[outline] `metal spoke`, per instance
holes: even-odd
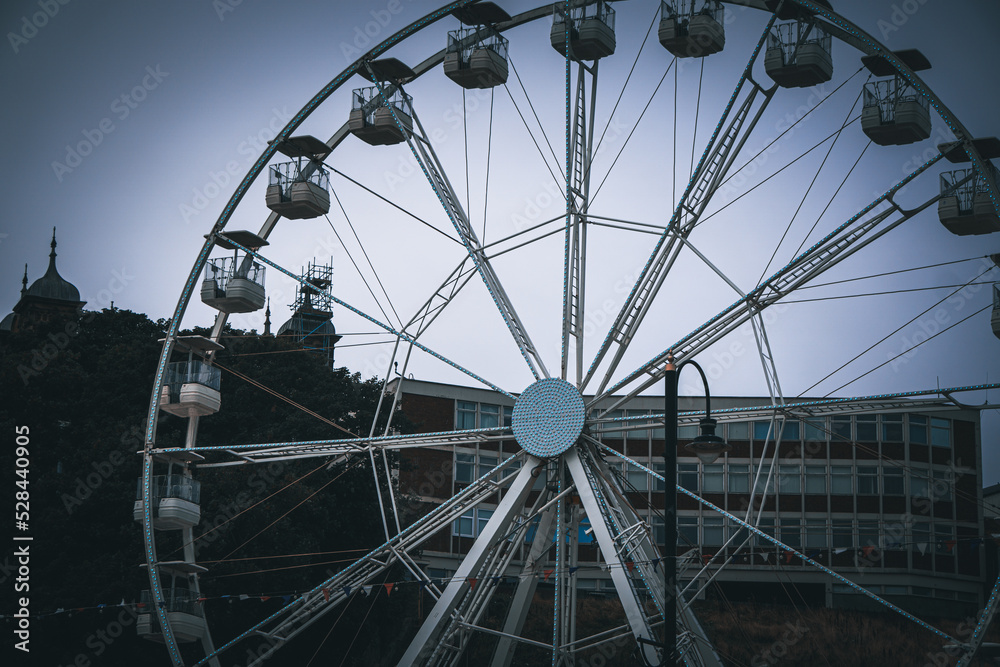
[[[586,387],[613,346],[615,352],[603,379],[596,393],[602,393],[609,383],[628,346],[680,250],[676,238],[685,238],[690,234],[772,98],[777,86],[765,90],[751,78],[752,68],[776,18],[773,14],[757,43],[737,85],[667,226],[654,248],[622,308],[608,332],[580,386]],[[739,106],[735,106],[747,82],[751,91]],[[763,98],[754,108],[759,95]]]

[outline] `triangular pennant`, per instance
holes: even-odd
[[[475,587],[478,581],[478,579],[474,577],[469,577],[467,580],[470,586],[470,590],[474,590]]]
[[[977,539],[973,539],[970,543],[970,552],[976,550],[983,542],[983,540],[976,538]]]
[[[198,597],[196,601],[197,603],[202,604],[209,598],[205,597]]]
[[[652,561],[653,569],[656,573],[660,560],[659,558],[654,558]]]
[[[228,595],[222,595],[221,598],[224,599],[228,599],[232,596]]]
[[[247,600],[249,599],[249,595],[247,594],[242,594],[238,596],[241,601],[243,600]]]
[[[385,583],[384,586],[387,592],[387,596],[391,595],[391,592],[395,584],[393,583]]]
[[[291,598],[291,596],[289,595],[283,595],[282,597],[281,595],[284,604],[288,604]]]
[[[917,544],[918,550],[920,551],[921,555],[925,555],[926,552],[929,545],[925,542],[922,542]]]
[[[372,586],[370,585],[366,585],[361,588],[363,592],[366,597],[370,595],[372,590]]]
[[[794,555],[794,551],[786,551],[785,554],[785,563],[788,564],[790,563]]]
[[[106,607],[106,604],[102,603],[100,604],[98,604],[97,607],[98,609],[102,609]]]
[[[838,555],[847,551],[849,549],[841,547],[843,548],[838,548],[834,550],[834,553]]]
[[[760,554],[763,559],[765,562],[769,562],[769,553],[765,552],[763,552]]]
[[[263,595],[265,596],[260,596],[260,601],[262,602],[266,601],[270,599],[270,596],[269,596]]]
[[[875,546],[871,545],[869,545],[862,548],[862,551],[865,557],[870,557],[875,548]]]
[[[544,580],[545,582],[554,571],[554,569],[548,569],[543,571],[544,576]]]
[[[330,592],[328,588],[324,587],[322,589],[322,593],[325,601],[329,601],[330,599]]]
[[[604,563],[600,565],[600,569],[604,572],[608,572],[610,568],[610,566],[606,563]]]
[[[569,568],[569,574],[574,574],[579,570],[579,566],[574,566]]]
[[[498,585],[502,579],[502,577],[496,576],[495,576],[491,578],[491,585],[494,586]]]
[[[352,590],[350,586],[345,585],[342,589],[347,597],[351,595]]]
[[[626,563],[626,568],[630,574],[633,570],[635,565],[633,561],[629,561],[627,562]]]
[[[136,606],[137,608],[141,609],[146,607],[146,603],[145,603],[139,602],[141,603],[137,603]]]
[[[418,590],[422,591],[427,585],[428,582],[424,580],[420,580],[418,583]]]
[[[948,552],[951,553],[958,541],[954,540],[947,540],[945,543]]]
[[[712,554],[707,554],[707,553],[702,555],[702,557],[703,563],[707,565],[712,559],[715,556]]]

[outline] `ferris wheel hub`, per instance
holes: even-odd
[[[582,432],[585,414],[584,401],[578,389],[567,381],[556,378],[547,378],[536,381],[521,393],[515,404],[512,415],[512,429],[517,442],[529,453],[542,458],[553,458],[568,450],[577,440]]]

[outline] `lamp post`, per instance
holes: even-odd
[[[685,360],[675,367],[673,354],[668,353],[665,375],[665,415],[664,484],[665,502],[664,507],[665,535],[663,555],[665,586],[664,621],[665,644],[661,665],[675,665],[678,656],[676,642],[677,607],[676,592],[676,560],[677,529],[676,510],[678,402],[678,381],[680,370],[687,364],[693,365],[698,371],[703,381],[706,397],[706,416],[700,420],[701,433],[684,448],[695,454],[703,464],[713,463],[721,454],[732,448],[723,439],[715,434],[716,421],[710,417],[710,393],[706,376],[702,368],[693,360]]]

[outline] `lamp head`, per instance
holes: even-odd
[[[700,420],[701,434],[685,446],[687,450],[695,454],[703,464],[710,464],[716,461],[720,455],[731,450],[732,446],[727,443],[720,437],[715,434],[717,422],[713,419],[706,417]]]

